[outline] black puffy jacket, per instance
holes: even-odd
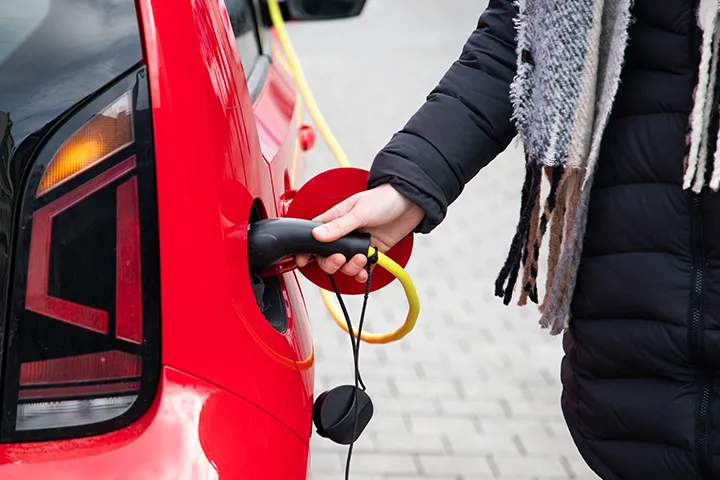
[[[634,16],[621,84],[606,133],[591,199],[586,238],[572,309],[571,327],[564,337],[562,408],[572,436],[586,462],[602,479],[649,480],[720,479],[720,195],[705,192],[698,196],[681,189],[687,128],[700,52],[700,35],[696,20],[697,0],[635,0]],[[456,199],[465,185],[480,169],[507,147],[516,133],[510,121],[509,85],[515,73],[514,9],[512,0],[491,0],[463,51],[420,110],[377,156],[371,170],[370,187],[388,181],[427,212],[419,231],[428,232],[442,220],[448,205]]]

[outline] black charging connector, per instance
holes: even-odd
[[[322,242],[314,238],[312,233],[313,229],[322,224],[306,220],[288,218],[259,220],[248,225],[248,256],[249,266],[252,273],[260,273],[267,268],[285,258],[299,254],[313,254],[326,257],[336,253],[342,253],[347,260],[358,254],[367,255],[370,247],[370,234],[354,232],[332,242]]]

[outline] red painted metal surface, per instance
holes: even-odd
[[[313,391],[313,348],[306,311],[295,275],[284,275],[286,301],[290,308],[289,330],[281,335],[270,326],[256,305],[247,269],[246,231],[253,201],[258,198],[269,216],[276,216],[278,201],[286,185],[284,174],[291,171],[298,129],[290,127],[296,111],[294,87],[277,67],[272,67],[264,92],[253,107],[226,13],[218,0],[167,3],[162,0],[140,0],[150,83],[156,154],[160,244],[163,363],[213,383],[257,406],[290,428],[306,443],[310,438]],[[259,429],[252,441],[273,446],[257,456],[259,463],[278,462],[268,458],[285,447]]]
[[[96,437],[50,442],[0,445],[0,477],[4,480],[72,480],[91,479],[114,480],[236,480],[256,479],[283,480],[306,478],[308,446],[291,430],[252,404],[212,384],[171,368],[164,368],[157,399],[148,413],[131,427]]]

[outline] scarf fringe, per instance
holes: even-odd
[[[537,279],[539,272],[539,266],[540,251],[544,237],[553,217],[557,204],[559,186],[564,171],[564,167],[544,167],[545,175],[550,184],[550,191],[545,201],[542,213],[540,215],[540,191],[538,191],[538,198],[531,221],[526,248],[530,252],[529,259],[526,263],[522,281],[523,286],[518,305],[522,306],[526,305],[528,299],[535,304],[539,303],[537,284]]]
[[[520,217],[513,240],[505,263],[495,283],[495,295],[502,298],[505,305],[510,304],[519,273],[520,264],[527,262],[529,254],[527,247],[528,236],[533,212],[537,203],[541,184],[541,169],[539,165],[526,163],[526,175],[522,191]]]
[[[537,268],[533,266],[534,262],[535,251],[532,247],[535,243],[540,221],[540,217],[539,212],[541,203],[540,201],[542,193],[542,181],[540,181],[540,186],[537,190],[532,211],[527,235],[528,237],[524,245],[523,266],[523,272],[521,284],[522,286],[520,298],[518,303],[521,307],[527,303],[528,298],[536,303],[537,292],[532,289],[531,279],[533,274],[537,272]]]

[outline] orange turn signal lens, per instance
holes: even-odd
[[[69,137],[57,151],[48,165],[40,182],[37,193],[38,197],[96,165],[116,152],[132,143],[134,138],[131,99],[129,91],[91,119]]]

